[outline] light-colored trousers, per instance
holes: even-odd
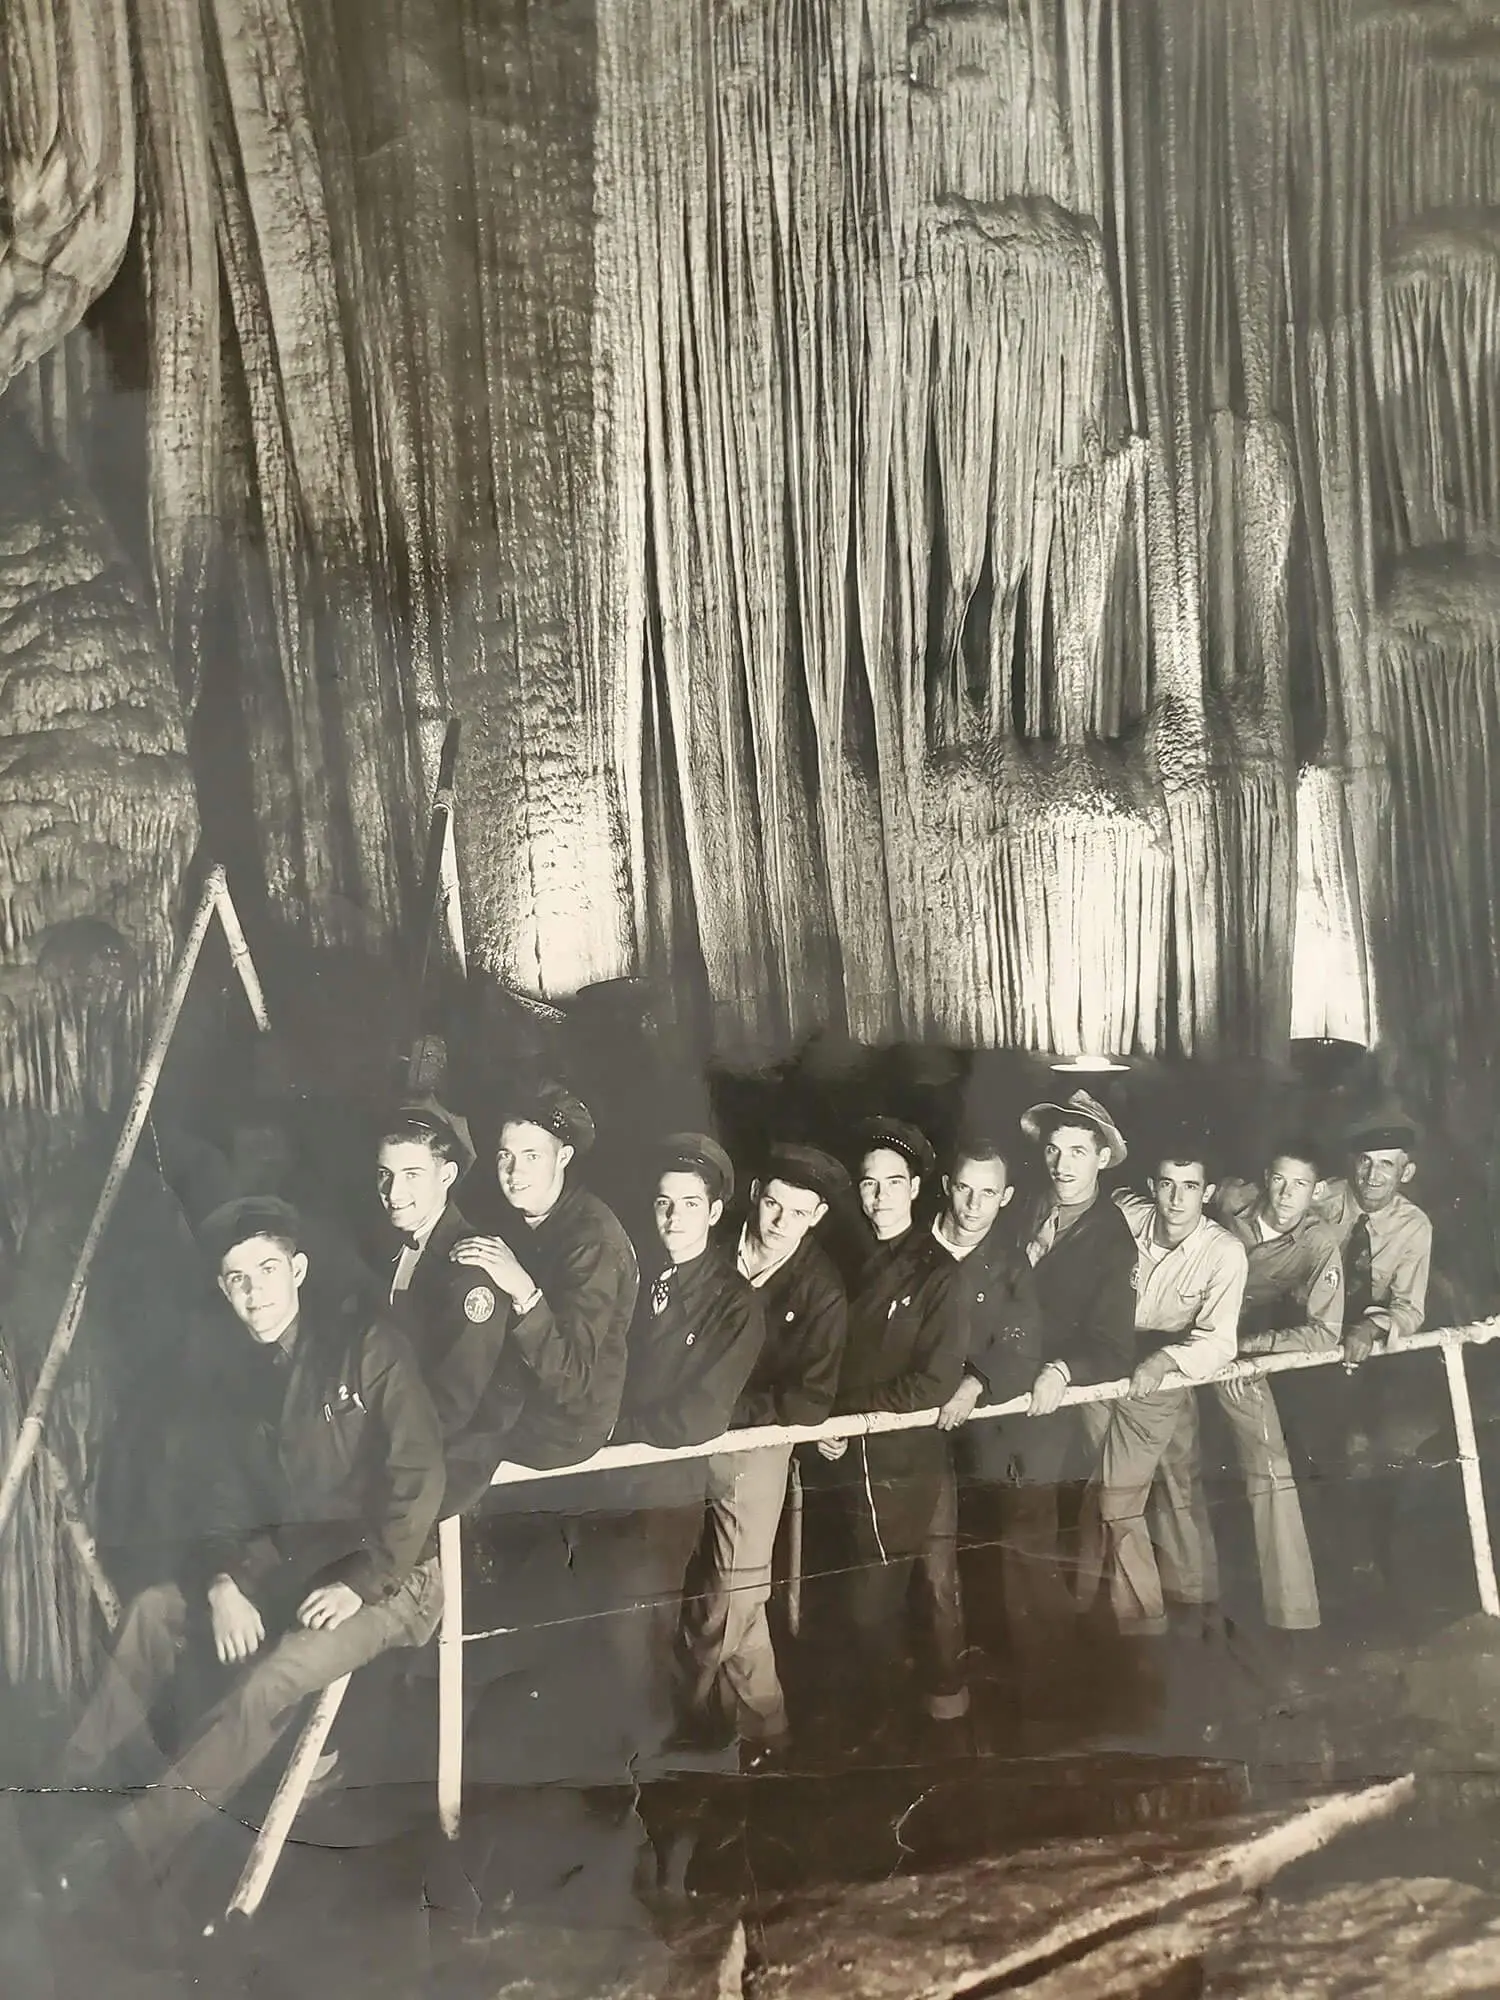
[[[1248,1494],[1266,1625],[1283,1630],[1312,1630],[1320,1625],[1320,1603],[1302,1508],[1271,1387],[1264,1378],[1212,1385],[1212,1390],[1228,1422]],[[1158,1548],[1175,1554],[1186,1520],[1192,1523],[1191,1540],[1198,1550],[1207,1602],[1218,1597],[1217,1557],[1202,1486],[1196,1399],[1189,1397],[1170,1451],[1164,1456],[1154,1518]]]
[[[687,1659],[688,1695],[693,1711],[703,1715],[723,1714],[746,1742],[774,1741],[788,1734],[788,1717],[766,1612],[772,1584],[774,1547],[787,1489],[791,1446],[716,1455],[707,1460],[707,1508],[703,1539],[683,1609],[682,1640]]]
[[[1086,1522],[1085,1555],[1080,1565],[1080,1598],[1087,1605],[1107,1575],[1112,1608],[1122,1629],[1147,1635],[1166,1631],[1165,1598],[1188,1604],[1210,1604],[1218,1598],[1217,1554],[1203,1494],[1196,1393],[1180,1387],[1114,1404]],[[1281,1630],[1314,1629],[1320,1622],[1320,1607],[1302,1512],[1273,1398],[1264,1380],[1213,1386],[1228,1420],[1250,1500],[1266,1621]]]

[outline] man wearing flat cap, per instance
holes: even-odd
[[[216,1210],[201,1226],[200,1242],[234,1321],[208,1344],[203,1395],[205,1504],[199,1492],[201,1539],[180,1578],[143,1591],[127,1608],[103,1677],[65,1752],[62,1783],[97,1788],[106,1775],[145,1787],[68,1875],[124,1890],[160,1878],[184,1842],[213,1822],[286,1731],[303,1700],[392,1647],[424,1645],[439,1620],[441,1587],[433,1533],[444,1486],[438,1420],[408,1344],[388,1313],[365,1311],[356,1300],[332,1310],[309,1298],[299,1216],[279,1199],[246,1197]],[[221,1695],[205,1716],[183,1716],[165,1776],[150,1741],[152,1718],[185,1658],[201,1653]]]
[[[473,1234],[452,1193],[476,1158],[467,1122],[430,1097],[401,1101],[386,1119],[377,1151],[377,1191],[394,1239],[389,1258],[388,1303],[413,1344],[446,1438],[463,1431],[492,1381],[504,1346],[510,1312],[506,1297],[477,1262],[453,1259],[454,1247]]]
[[[793,1447],[787,1445],[713,1456],[707,1462],[707,1520],[683,1614],[683,1642],[690,1663],[689,1714],[709,1728],[724,1724],[737,1735],[752,1766],[772,1760],[790,1736],[786,1707],[766,1613],[771,1586],[774,1545],[786,1495]],[[730,1427],[818,1424],[833,1406],[846,1335],[847,1309],[843,1283],[814,1237],[833,1200],[849,1189],[848,1175],[832,1157],[808,1145],[773,1144],[750,1187],[748,1213],[739,1234],[736,1260],[739,1273],[762,1298],[766,1342],[735,1408]]]
[[[937,1169],[926,1135],[904,1121],[883,1117],[867,1121],[857,1133],[858,1197],[866,1228],[846,1271],[850,1323],[834,1413],[939,1411],[955,1394],[963,1372],[967,1341],[955,1261],[913,1217],[918,1194]],[[845,1663],[844,1722],[852,1734],[900,1731],[905,1600],[938,1503],[948,1445],[935,1426],[819,1444],[819,1455],[839,1469],[833,1480],[847,1568],[847,1607],[857,1644]],[[943,1619],[932,1620],[938,1697],[956,1698],[962,1685],[958,1661],[941,1642],[952,1634]]]
[[[602,1447],[617,1417],[625,1376],[628,1332],[638,1295],[638,1264],[627,1234],[609,1207],[575,1179],[571,1169],[594,1145],[594,1122],[579,1098],[550,1081],[533,1090],[514,1092],[497,1107],[495,1169],[506,1212],[500,1235],[465,1234],[449,1251],[453,1259],[481,1270],[508,1303],[507,1344],[491,1395],[482,1399],[465,1430],[449,1448],[450,1501],[460,1509],[479,1497],[501,1460],[542,1468],[578,1464]]]

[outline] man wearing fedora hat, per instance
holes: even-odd
[[[126,1808],[83,1869],[127,1882],[160,1877],[184,1842],[213,1821],[286,1731],[302,1700],[390,1648],[425,1644],[437,1624],[442,1594],[433,1535],[444,1484],[438,1419],[407,1342],[387,1312],[369,1313],[354,1299],[334,1309],[309,1299],[300,1217],[278,1198],[241,1197],[213,1212],[199,1228],[202,1249],[241,1334],[206,1347],[204,1494],[196,1496],[201,1538],[181,1577],[143,1591],[126,1609],[108,1667],[65,1752],[62,1779],[69,1786],[93,1785],[128,1752],[152,1758],[151,1781]],[[205,1651],[221,1691],[205,1716],[185,1717],[165,1777],[150,1750],[151,1717],[187,1657]]]
[[[626,1372],[627,1336],[638,1295],[638,1264],[627,1234],[610,1208],[577,1180],[574,1168],[592,1149],[596,1128],[587,1107],[568,1089],[551,1081],[503,1097],[494,1116],[496,1177],[505,1206],[500,1234],[465,1233],[449,1250],[453,1260],[480,1269],[508,1303],[508,1336],[491,1391],[481,1400],[464,1432],[449,1445],[450,1501],[461,1508],[477,1498],[502,1460],[542,1468],[578,1464],[602,1447],[618,1415]]]
[[[847,1268],[848,1332],[834,1413],[940,1411],[960,1386],[967,1344],[956,1264],[927,1229],[914,1226],[914,1205],[923,1184],[936,1176],[936,1158],[925,1134],[903,1120],[877,1116],[859,1127],[857,1192],[866,1227]],[[835,1489],[847,1570],[846,1602],[858,1646],[844,1658],[843,1721],[852,1738],[900,1728],[904,1608],[912,1578],[933,1522],[948,1456],[947,1437],[934,1426],[822,1443],[817,1452],[839,1472],[823,1479]],[[927,1699],[945,1712],[961,1713],[960,1635],[940,1604],[931,1622],[936,1682]]]
[[[683,1641],[690,1663],[689,1711],[709,1724],[724,1722],[740,1737],[748,1764],[757,1767],[780,1754],[790,1736],[786,1705],[766,1614],[772,1579],[773,1551],[787,1490],[793,1448],[788,1445],[717,1455],[707,1461],[707,1519],[683,1614]],[[843,1281],[814,1238],[832,1202],[849,1189],[848,1176],[835,1159],[811,1146],[779,1142],[771,1146],[749,1190],[748,1212],[739,1234],[736,1261],[740,1273],[761,1296],[767,1337],[747,1386],[735,1406],[731,1427],[818,1424],[829,1413],[835,1397],[848,1324]]]
[[[1062,1552],[1058,1490],[1070,1475],[1087,1479],[1095,1468],[1109,1416],[1108,1405],[1060,1406],[1068,1386],[1128,1377],[1134,1364],[1136,1243],[1116,1204],[1101,1197],[1100,1176],[1124,1163],[1128,1148],[1117,1124],[1102,1102],[1080,1089],[1062,1100],[1032,1104],[1020,1118],[1021,1130],[1041,1148],[1046,1187],[1019,1218],[1018,1234],[1033,1270],[1041,1315],[1041,1366],[1035,1376],[1014,1472],[1025,1499],[1015,1510],[1028,1581],[1021,1639],[1024,1701],[1043,1714],[1063,1687],[1054,1668],[1076,1632],[1076,1607]]]
[[[401,1101],[385,1119],[377,1154],[377,1191],[392,1234],[387,1297],[390,1307],[410,1339],[429,1386],[445,1437],[463,1430],[491,1382],[505,1341],[509,1313],[506,1298],[478,1263],[453,1261],[454,1247],[473,1233],[452,1192],[473,1164],[475,1153],[467,1122],[431,1097]]]
[[[1403,1338],[1420,1330],[1424,1320],[1432,1244],[1431,1220],[1403,1191],[1415,1176],[1419,1128],[1399,1106],[1387,1103],[1352,1121],[1343,1135],[1348,1174],[1325,1184],[1316,1202],[1317,1213],[1332,1232],[1343,1259],[1344,1370],[1326,1369],[1280,1379],[1276,1391],[1294,1451],[1304,1463],[1330,1529],[1338,1536],[1338,1562],[1328,1564],[1329,1574],[1350,1574],[1365,1587],[1390,1573],[1401,1488],[1399,1474],[1377,1468],[1410,1465],[1423,1444],[1405,1406],[1425,1399],[1411,1396],[1410,1363],[1363,1368],[1372,1353],[1398,1353]]]

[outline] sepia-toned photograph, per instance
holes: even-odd
[[[1448,2000],[1500,1990],[1500,0],[0,0],[0,1997],[35,2000]]]

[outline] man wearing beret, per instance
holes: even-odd
[[[936,1159],[925,1135],[905,1121],[876,1117],[860,1128],[857,1190],[866,1228],[848,1269],[849,1328],[834,1413],[938,1411],[955,1394],[962,1377],[967,1340],[955,1262],[924,1228],[914,1227],[914,1206],[922,1184],[935,1173]],[[856,1734],[864,1727],[878,1736],[898,1726],[905,1599],[937,1507],[948,1450],[946,1438],[934,1426],[819,1444],[820,1455],[841,1468],[835,1482],[848,1566],[848,1607],[859,1651],[847,1661],[845,1722]],[[939,1696],[956,1697],[962,1685],[950,1630],[940,1618],[933,1622]]]
[[[125,1752],[150,1754],[150,1719],[177,1670],[204,1645],[219,1694],[205,1716],[184,1717],[173,1764],[117,1816],[110,1835],[69,1876],[94,1880],[100,1870],[121,1885],[160,1878],[184,1841],[212,1822],[281,1738],[302,1700],[391,1648],[424,1645],[437,1624],[442,1594],[433,1534],[443,1490],[441,1438],[430,1398],[403,1334],[386,1313],[320,1307],[304,1291],[308,1270],[297,1213],[275,1198],[243,1198],[216,1211],[202,1226],[200,1241],[237,1325],[218,1335],[203,1423],[215,1436],[204,1471],[211,1484],[202,1542],[191,1574],[146,1590],[127,1607],[107,1669],[64,1755],[63,1784],[95,1787]]]
[[[445,1438],[464,1430],[491,1384],[505,1344],[510,1301],[476,1260],[454,1258],[455,1247],[473,1236],[471,1226],[452,1195],[476,1156],[466,1121],[430,1097],[403,1101],[386,1120],[377,1155],[377,1186],[381,1204],[394,1236],[387,1293],[392,1312],[408,1334],[428,1384]]]
[[[747,1765],[757,1768],[782,1752],[789,1736],[787,1712],[767,1618],[775,1540],[785,1500],[792,1448],[784,1445],[713,1456],[707,1462],[707,1521],[683,1618],[683,1640],[690,1663],[689,1712],[708,1726],[727,1723],[745,1747]],[[773,1144],[749,1192],[749,1212],[739,1236],[736,1260],[740,1275],[761,1295],[766,1342],[735,1408],[730,1427],[818,1424],[833,1406],[846,1335],[847,1307],[842,1280],[814,1237],[833,1199],[848,1188],[848,1176],[829,1155],[809,1146]]]
[[[712,1236],[734,1191],[734,1171],[726,1152],[707,1134],[679,1132],[655,1147],[653,1218],[658,1247],[655,1275],[640,1297],[630,1335],[625,1387],[611,1443],[675,1447],[704,1443],[725,1433],[762,1350],[765,1330],[762,1296]],[[621,1689],[641,1705],[633,1725],[638,1751],[649,1754],[670,1734],[684,1695],[675,1645],[685,1573],[702,1530],[708,1461],[700,1456],[612,1471],[588,1482],[584,1501],[610,1513],[616,1613],[602,1628],[604,1639],[617,1647]]]
[[[554,1082],[537,1089],[514,1094],[499,1108],[495,1172],[507,1212],[501,1236],[465,1235],[449,1252],[453,1259],[481,1270],[507,1302],[508,1338],[492,1394],[482,1399],[465,1429],[449,1446],[450,1504],[461,1511],[480,1496],[501,1460],[545,1469],[579,1463],[603,1446],[616,1419],[625,1378],[628,1331],[639,1293],[636,1253],[614,1213],[570,1172],[595,1141],[593,1119],[578,1098]]]

